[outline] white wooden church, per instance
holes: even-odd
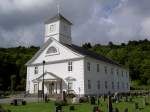
[[[73,93],[79,95],[94,95],[107,94],[108,92],[112,93],[119,92],[127,92],[130,90],[129,77],[129,70],[117,63],[110,59],[90,51],[84,49],[76,45],[72,44],[71,31],[71,27],[72,23],[60,14],[57,15],[45,22],[45,42],[38,52],[26,63],[27,67],[27,71],[26,90],[31,94],[36,94],[40,89],[42,92],[44,87],[44,94],[59,94],[65,91],[68,93]]]

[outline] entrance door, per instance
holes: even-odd
[[[49,94],[53,94],[54,92],[54,83],[50,83],[49,86]]]
[[[34,84],[34,93],[38,93],[38,84]]]

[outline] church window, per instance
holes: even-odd
[[[50,32],[53,32],[55,29],[55,25],[53,24],[51,25],[50,26]]]
[[[98,80],[97,83],[97,89],[100,89],[100,80]]]
[[[105,65],[104,70],[105,68],[105,74],[107,74],[107,67]]]
[[[112,89],[114,89],[114,82],[112,82]]]
[[[64,32],[67,32],[67,26],[65,24],[63,30],[64,28]]]
[[[88,80],[88,89],[91,89],[91,82],[92,81]]]
[[[116,71],[118,77],[119,73],[119,70],[118,69]]]
[[[108,88],[107,81],[105,81],[105,89],[107,89]]]
[[[119,90],[119,82],[117,82],[117,87]]]
[[[38,68],[37,65],[34,69],[34,74],[38,74]]]
[[[53,47],[49,47],[46,53],[46,54],[50,54],[57,53],[57,49],[56,48],[52,46]]]
[[[128,77],[128,73],[126,71],[126,77]]]
[[[112,67],[111,69],[111,75],[112,73],[112,76],[114,71]]]
[[[124,83],[122,81],[122,87],[124,90]]]
[[[68,64],[68,71],[72,71],[73,69],[72,65],[72,61],[69,61]]]
[[[99,64],[97,64],[97,72],[99,72]]]
[[[127,90],[129,87],[128,82],[127,84]]]
[[[123,70],[122,72],[122,78],[123,76]]]
[[[88,61],[87,66],[88,71],[90,71],[91,67],[91,65]]]

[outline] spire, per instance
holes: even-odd
[[[60,13],[60,0],[57,0],[57,12],[59,16]]]

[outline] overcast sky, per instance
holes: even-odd
[[[73,43],[80,45],[86,42],[106,44],[110,41],[118,44],[123,42],[127,42],[130,40],[150,39],[150,0],[60,0],[60,11],[62,15],[68,19],[73,23],[72,30],[72,35]],[[0,0],[0,47],[14,47],[19,45],[26,46],[32,46],[30,45],[40,46],[43,44],[44,38],[44,21],[52,17],[57,14],[57,0]]]

